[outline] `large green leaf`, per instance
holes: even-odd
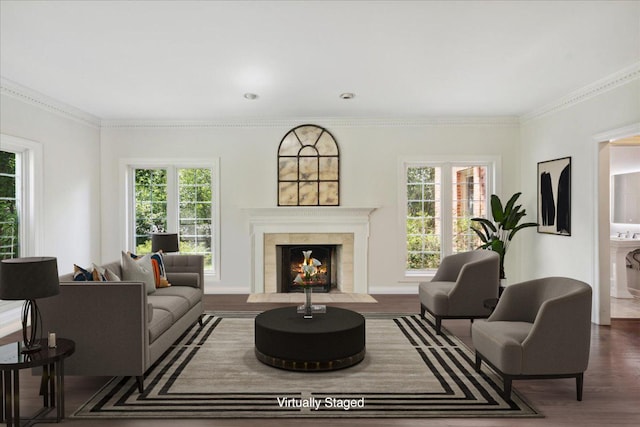
[[[502,256],[504,255],[505,251],[504,242],[503,242],[497,238],[491,242],[491,250],[492,250],[498,253]]]
[[[526,211],[519,211],[520,206],[518,206],[517,209],[512,210],[511,213],[508,218],[505,219],[503,228],[507,230],[514,229],[520,221],[526,214]]]
[[[470,227],[478,236],[484,244],[488,242],[488,234],[486,234],[474,227]],[[485,229],[486,231],[486,228]]]
[[[480,223],[487,237],[487,240],[489,240],[493,237],[491,236],[495,236],[496,230],[493,230],[493,232],[491,232],[489,226],[493,225],[490,223],[486,224],[482,222]]]
[[[478,222],[490,229],[493,233],[497,232],[497,228],[495,227],[494,223],[489,220],[485,218],[480,218],[476,217],[478,218],[473,218],[470,220]],[[487,236],[491,234],[487,232]]]
[[[494,221],[498,223],[502,223],[503,222],[504,214],[502,204],[498,196],[494,194],[491,197],[491,203],[492,215],[494,219]]]
[[[474,227],[471,227],[472,230],[475,231],[478,236],[483,243],[489,243],[493,235],[494,235],[485,224],[481,223],[480,224],[482,227],[482,231],[481,231]]]
[[[514,204],[521,194],[522,193],[518,192],[513,195],[509,200],[506,205],[504,209],[504,212],[505,216],[509,216],[513,209]],[[519,207],[515,209],[517,211]]]

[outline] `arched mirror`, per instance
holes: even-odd
[[[333,136],[324,128],[313,125],[301,125],[288,132],[281,141],[278,152],[278,206],[339,206],[339,149]]]

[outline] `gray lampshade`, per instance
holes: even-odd
[[[57,265],[57,259],[54,257],[28,257],[22,258],[5,259],[0,262],[0,299],[7,300],[32,300],[57,295],[59,292],[59,279]]]
[[[151,235],[152,245],[152,252],[157,252],[161,250],[166,253],[169,252],[178,252],[179,250],[178,233],[155,233]]]

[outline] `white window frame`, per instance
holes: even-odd
[[[487,191],[486,212],[490,212],[490,194],[499,194],[501,178],[501,156],[476,155],[478,156],[404,156],[399,158],[398,178],[398,233],[399,237],[398,248],[399,259],[397,260],[401,274],[401,281],[418,281],[430,278],[435,274],[436,269],[418,270],[406,270],[407,256],[407,235],[406,231],[407,205],[407,168],[412,167],[440,167],[442,175],[441,180],[442,231],[441,246],[441,258],[453,252],[453,237],[452,232],[453,220],[451,216],[443,214],[447,208],[452,205],[452,187],[451,168],[455,166],[487,166]]]
[[[5,134],[0,134],[0,150],[12,152],[20,154],[21,160],[19,165],[21,174],[19,178],[21,191],[20,198],[20,211],[21,225],[19,229],[20,237],[20,257],[35,256],[42,253],[43,243],[42,227],[43,221],[43,152],[42,145],[38,142]],[[18,323],[14,320],[19,318],[22,301],[0,301],[0,337],[14,331]]]
[[[143,159],[126,159],[120,164],[125,174],[125,196],[126,224],[123,239],[128,250],[132,251],[136,249],[135,240],[135,169],[159,169],[163,168],[168,170],[167,179],[167,232],[177,232],[178,204],[177,170],[183,168],[207,168],[211,170],[212,176],[212,208],[211,212],[212,218],[212,258],[213,270],[205,270],[205,281],[220,281],[220,199],[219,158],[212,159],[200,160],[189,159],[173,160],[159,159],[155,160]]]
[[[43,198],[43,154],[42,145],[37,142],[0,133],[0,149],[21,154],[21,197],[20,216],[22,220],[22,227],[20,227],[20,237],[21,241],[20,256],[24,257],[37,255],[41,253],[43,240],[42,233],[43,216],[41,207]]]

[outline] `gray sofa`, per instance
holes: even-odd
[[[164,260],[167,277],[172,286],[158,289],[148,295],[143,282],[81,282],[73,281],[73,274],[66,274],[60,277],[60,295],[39,300],[38,305],[42,315],[43,331],[54,332],[60,337],[72,339],[76,344],[76,353],[65,362],[65,375],[107,376],[135,376],[141,393],[144,388],[143,375],[187,329],[197,321],[202,324],[203,305],[204,261],[202,255],[165,255]],[[120,261],[102,265],[122,278]]]

